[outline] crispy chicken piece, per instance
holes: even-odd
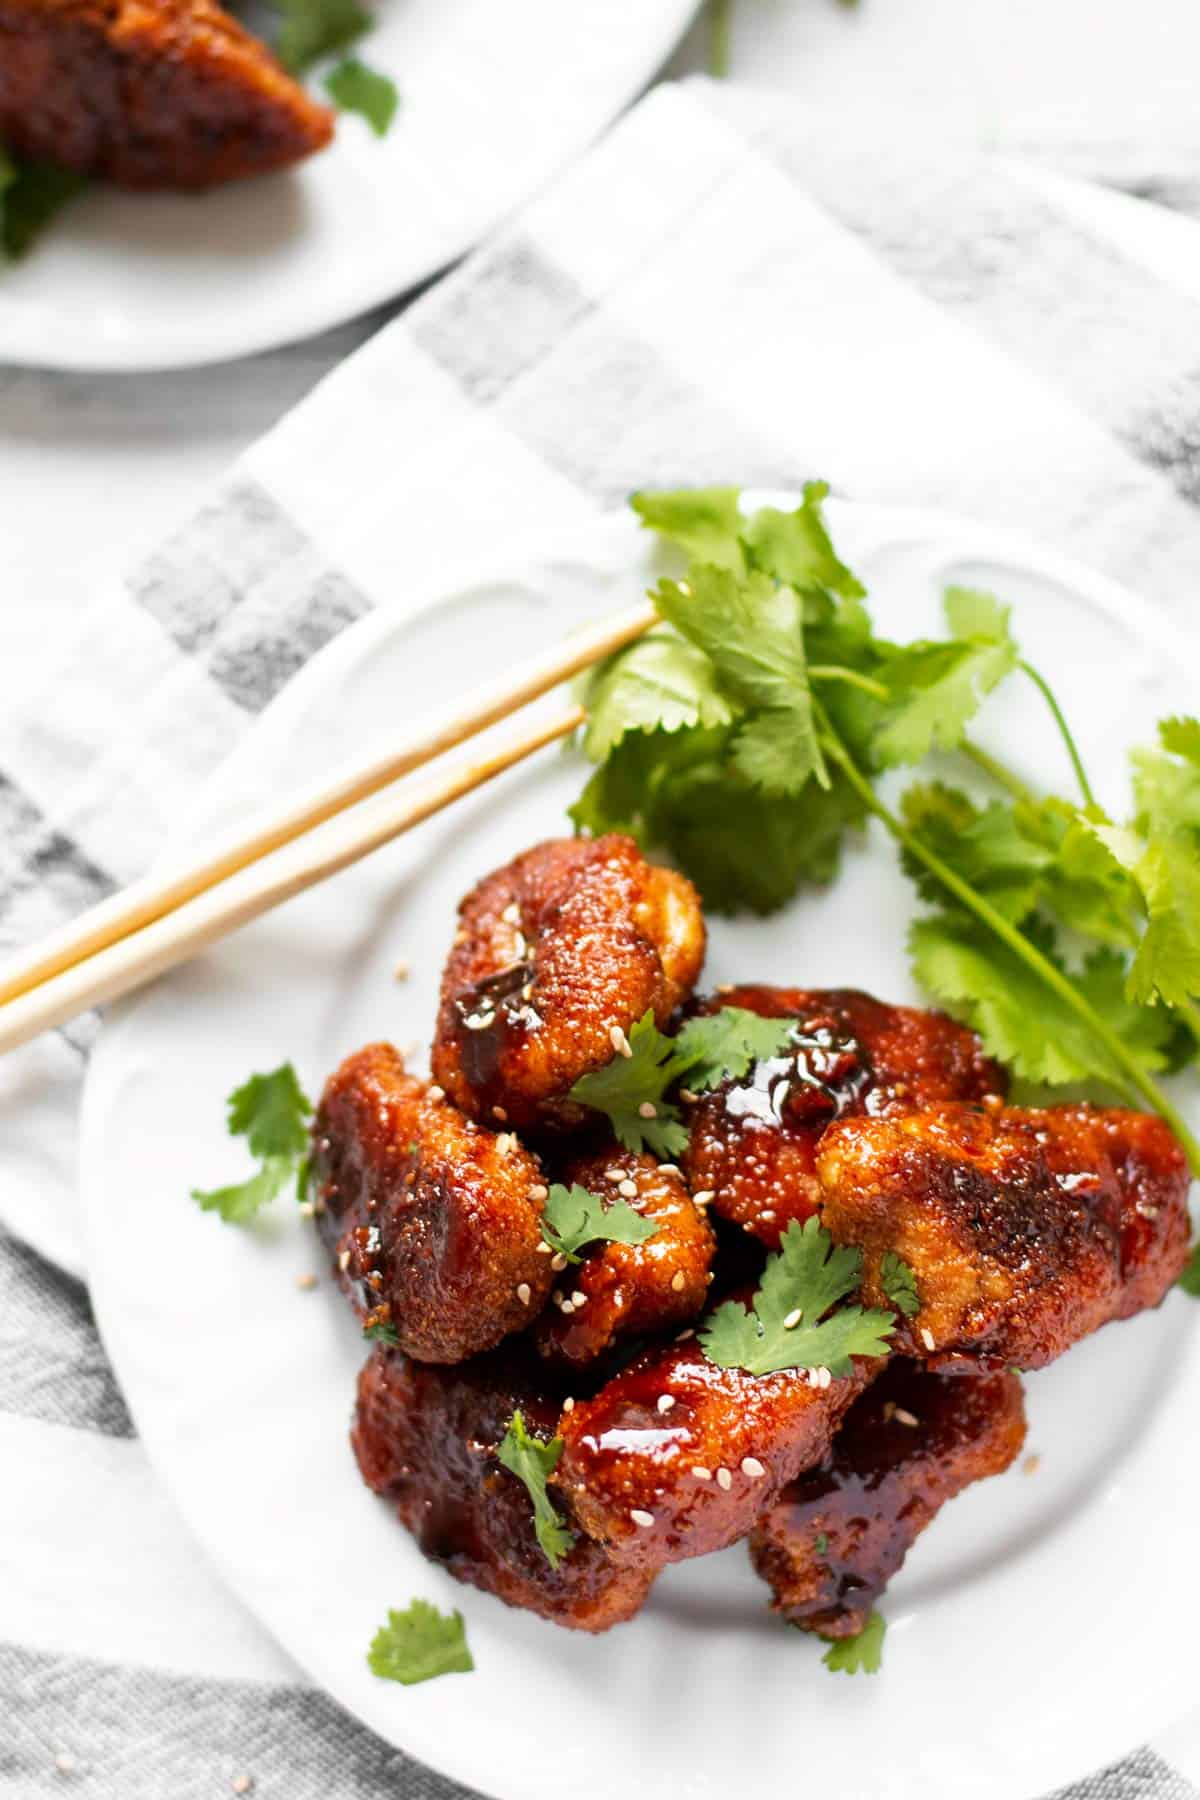
[[[531,1500],[524,1485],[497,1461],[496,1450],[518,1409],[529,1432],[545,1439],[553,1437],[560,1411],[533,1359],[509,1348],[453,1369],[415,1365],[399,1353],[378,1345],[360,1374],[352,1443],[365,1483],[391,1503],[427,1558],[444,1566],[454,1578],[564,1626],[598,1633],[633,1616],[641,1607],[656,1572],[613,1563],[600,1545],[582,1535],[557,1567],[552,1566],[535,1538]]]
[[[460,905],[460,924],[443,976],[440,1011],[432,1057],[434,1076],[463,1110],[474,1117],[505,1120],[519,1128],[578,1126],[588,1115],[565,1097],[578,1077],[611,1061],[628,1029],[649,1010],[661,1027],[694,986],[704,957],[705,931],[697,893],[683,876],[647,863],[631,838],[611,835],[595,839],[550,840],[483,879]]]
[[[836,1118],[910,1111],[949,1099],[975,1099],[1007,1092],[1007,1075],[984,1053],[976,1035],[944,1014],[885,1004],[856,989],[808,990],[753,985],[724,990],[698,1004],[702,1014],[736,1006],[768,1018],[796,1018],[793,1051],[757,1063],[743,1080],[724,1082],[690,1108],[690,1142],[684,1165],[693,1192],[710,1191],[715,1212],[753,1233],[773,1251],[789,1222],[813,1214],[820,1194],[815,1171],[816,1148],[827,1126]]]
[[[853,1374],[818,1388],[799,1370],[759,1376],[713,1364],[692,1334],[681,1341],[647,1350],[589,1399],[577,1402],[560,1423],[564,1449],[554,1477],[584,1529],[608,1545],[614,1557],[641,1570],[722,1549],[745,1535],[787,1482],[826,1456],[839,1421],[858,1394],[883,1365],[883,1360],[855,1359]]]
[[[326,145],[332,137],[333,116],[288,75],[267,48],[211,0],[0,0],[0,137],[12,151],[132,187],[198,189],[288,166]]]
[[[772,1607],[791,1623],[830,1638],[854,1635],[863,1629],[874,1605],[913,1544],[946,1502],[977,1480],[1003,1472],[1017,1457],[1026,1435],[1021,1381],[1012,1372],[975,1376],[938,1373],[896,1359],[848,1411],[826,1459],[787,1486],[757,1524],[749,1542],[755,1568],[774,1591]]]
[[[694,1205],[678,1172],[650,1156],[613,1149],[571,1161],[562,1172],[565,1184],[577,1183],[609,1204],[620,1198],[658,1228],[655,1236],[638,1245],[602,1241],[584,1249],[579,1264],[570,1264],[560,1273],[548,1307],[539,1318],[534,1334],[543,1357],[570,1365],[590,1364],[620,1336],[666,1331],[696,1316],[706,1301],[716,1238],[710,1225]]]
[[[544,1303],[553,1281],[549,1255],[539,1251],[541,1212],[547,1191],[538,1161],[508,1133],[503,1138],[463,1117],[436,1089],[405,1073],[402,1057],[388,1044],[373,1044],[351,1055],[328,1081],[313,1124],[313,1170],[320,1231],[334,1253],[342,1285],[367,1322],[392,1325],[406,1353],[437,1364],[460,1362],[529,1324]]]
[[[1178,1276],[1188,1255],[1188,1170],[1182,1148],[1157,1116],[1080,1105],[1024,1110],[949,1104],[900,1118],[845,1120],[829,1128],[818,1151],[823,1221],[836,1240],[864,1248],[863,1299],[868,1306],[889,1304],[881,1278],[881,1258],[893,1250],[915,1271],[921,1310],[898,1321],[895,1350],[937,1363],[969,1361],[980,1367],[1042,1367],[1097,1327],[1158,1303]]]

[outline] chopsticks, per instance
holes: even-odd
[[[451,713],[419,721],[378,754],[340,768],[332,777],[276,809],[260,811],[241,828],[202,849],[195,860],[160,877],[149,877],[126,888],[10,961],[0,972],[0,1054],[82,1012],[142,985],[285,900],[331,876],[577,727],[584,719],[582,707],[569,706],[546,721],[526,725],[485,756],[467,763],[417,791],[380,792],[638,637],[658,620],[647,602],[584,629],[502,678],[479,689]]]

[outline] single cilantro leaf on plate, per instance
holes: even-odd
[[[552,1184],[542,1215],[541,1230],[543,1239],[572,1262],[580,1261],[578,1252],[589,1243],[603,1242],[638,1245],[656,1236],[661,1226],[639,1214],[626,1200],[620,1198],[607,1202],[578,1184]]]
[[[1008,611],[990,596],[970,590],[950,588],[944,599],[952,637],[947,641],[926,641],[892,648],[878,672],[892,699],[874,740],[875,757],[884,768],[920,761],[934,749],[949,750],[957,747],[984,698],[1017,666],[1018,650],[1008,631]]]
[[[467,1644],[463,1615],[457,1610],[447,1615],[426,1601],[415,1598],[404,1611],[389,1610],[387,1624],[380,1628],[370,1646],[367,1657],[369,1667],[376,1676],[406,1685],[414,1685],[447,1673],[473,1671],[475,1666]]]
[[[281,17],[274,46],[281,63],[293,74],[301,74],[321,58],[347,49],[371,29],[373,22],[371,15],[355,0],[272,0],[272,4]]]
[[[825,482],[807,482],[800,507],[790,512],[763,507],[744,522],[742,537],[753,565],[799,593],[809,589],[827,590],[850,600],[862,599],[867,591],[837,555],[822,515],[821,504],[830,492]]]
[[[766,1018],[742,1008],[726,1006],[713,1013],[688,1019],[674,1041],[679,1065],[686,1068],[687,1087],[698,1092],[713,1088],[726,1078],[741,1079],[756,1062],[786,1054],[791,1044],[796,1021],[786,1018]]]
[[[697,561],[742,571],[746,563],[739,536],[744,522],[739,505],[740,489],[715,486],[710,488],[637,492],[630,497],[630,506],[645,526],[676,545]]]
[[[585,685],[584,698],[588,716],[582,744],[587,757],[601,763],[629,731],[673,733],[686,726],[720,726],[732,722],[733,710],[718,688],[713,665],[702,651],[668,629],[655,629],[601,664]]]
[[[217,1213],[225,1223],[247,1224],[286,1187],[293,1177],[294,1163],[290,1157],[267,1157],[256,1174],[242,1183],[211,1190],[192,1189],[192,1197],[204,1211]]]
[[[861,1632],[855,1635],[826,1641],[829,1646],[821,1660],[829,1671],[854,1675],[860,1673],[873,1674],[880,1671],[882,1659],[882,1651],[886,1628],[885,1619],[877,1612],[872,1612]]]
[[[630,1055],[615,1054],[611,1062],[577,1080],[569,1092],[572,1099],[607,1115],[620,1144],[633,1152],[648,1148],[664,1159],[673,1159],[685,1150],[688,1138],[675,1107],[665,1100],[665,1093],[677,1075],[674,1040],[664,1036],[655,1025],[653,1011],[648,1009],[644,1016],[630,1028],[627,1039]],[[641,1112],[643,1105],[656,1109],[649,1117]]]
[[[576,1536],[567,1526],[548,1496],[547,1483],[561,1456],[563,1444],[559,1436],[548,1442],[529,1435],[520,1412],[516,1410],[497,1452],[500,1463],[517,1477],[527,1489],[533,1506],[536,1539],[553,1568],[569,1553]]]
[[[889,1301],[901,1313],[910,1318],[915,1317],[920,1311],[920,1302],[914,1270],[894,1251],[888,1250],[882,1258],[880,1270],[880,1282]]]
[[[722,1367],[737,1367],[760,1376],[786,1369],[828,1368],[835,1377],[851,1373],[853,1356],[886,1355],[895,1320],[894,1313],[838,1304],[859,1287],[863,1255],[855,1248],[836,1245],[814,1217],[802,1225],[793,1220],[783,1234],[779,1253],[768,1259],[751,1311],[738,1301],[726,1301],[700,1330],[699,1338],[710,1360]]]
[[[41,233],[61,209],[87,185],[85,177],[54,163],[16,158],[0,146],[0,255],[12,261],[24,256]]]
[[[337,65],[325,78],[324,86],[330,97],[341,111],[357,113],[364,118],[375,135],[382,137],[387,134],[399,107],[399,94],[395,84],[390,78],[356,58],[348,57]]]
[[[304,1093],[292,1064],[288,1062],[267,1074],[254,1074],[228,1097],[228,1129],[231,1135],[246,1135],[251,1153],[264,1158],[303,1155],[308,1147],[307,1119],[312,1113],[312,1103]]]

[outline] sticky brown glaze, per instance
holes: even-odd
[[[560,1423],[565,1447],[554,1477],[583,1527],[623,1561],[643,1570],[717,1550],[743,1537],[788,1481],[826,1456],[839,1420],[883,1362],[856,1359],[853,1374],[819,1389],[799,1370],[758,1377],[711,1363],[695,1336],[644,1352],[589,1400],[579,1401]]]
[[[563,1626],[597,1633],[630,1618],[641,1608],[655,1573],[614,1564],[598,1544],[579,1533],[569,1554],[553,1568],[536,1539],[530,1498],[524,1485],[498,1462],[496,1451],[518,1409],[529,1432],[547,1440],[554,1435],[559,1409],[533,1359],[509,1348],[453,1369],[415,1365],[398,1352],[378,1346],[360,1374],[352,1443],[366,1485],[389,1501],[428,1559],[443,1566],[454,1578]]]
[[[978,1376],[939,1374],[896,1359],[849,1410],[825,1460],[788,1485],[758,1523],[749,1541],[754,1567],[774,1591],[772,1608],[792,1623],[830,1638],[853,1635],[862,1630],[874,1605],[915,1541],[946,1502],[972,1483],[1007,1469],[1020,1451],[1026,1433],[1021,1381],[1009,1372]]]
[[[971,1362],[980,1367],[1042,1367],[1104,1323],[1158,1303],[1181,1271],[1188,1253],[1187,1164],[1173,1133],[1155,1116],[1082,1105],[1029,1110],[948,1105],[894,1119],[850,1119],[829,1127],[818,1152],[823,1221],[836,1239],[865,1249],[863,1296],[868,1305],[888,1304],[880,1277],[882,1256],[892,1249],[915,1271],[921,1305],[915,1318],[898,1321],[896,1350],[937,1362]]]
[[[620,1199],[658,1227],[655,1236],[640,1244],[598,1243],[585,1249],[578,1264],[569,1264],[559,1272],[549,1307],[540,1315],[535,1332],[538,1348],[546,1359],[574,1366],[592,1363],[620,1336],[668,1331],[697,1316],[706,1302],[715,1243],[713,1230],[691,1199],[680,1175],[670,1165],[659,1165],[652,1156],[615,1149],[570,1161],[562,1170],[562,1181],[579,1184],[608,1204]]]
[[[631,838],[610,835],[595,839],[550,840],[482,880],[460,905],[459,928],[445,969],[432,1063],[435,1076],[462,1110],[476,1117],[503,1120],[520,1128],[576,1126],[586,1119],[586,1111],[565,1098],[578,1077],[614,1059],[614,1033],[626,1032],[649,1010],[661,1026],[691,990],[702,964],[706,936],[697,893],[683,876],[648,864]]]
[[[999,1066],[984,1055],[977,1035],[940,1013],[885,1004],[855,989],[807,990],[753,985],[725,989],[699,1003],[697,1010],[706,1014],[733,1005],[769,1018],[795,1019],[792,1048],[782,1055],[757,1062],[744,1080],[727,1080],[689,1109],[690,1141],[684,1164],[693,1192],[711,1191],[714,1210],[753,1233],[773,1251],[788,1223],[810,1217],[820,1197],[814,1162],[822,1134],[835,1119],[865,1114],[880,1116],[926,1106],[948,1099],[974,1099],[1007,1092],[1007,1078]]]
[[[529,1324],[543,1305],[553,1281],[549,1255],[539,1251],[545,1186],[539,1164],[509,1133],[501,1137],[465,1118],[438,1092],[405,1072],[401,1056],[388,1044],[373,1044],[351,1055],[328,1080],[313,1126],[313,1185],[319,1228],[334,1254],[340,1281],[359,1313],[372,1323],[391,1324],[407,1354],[438,1364],[459,1362]]]
[[[136,188],[203,188],[287,166],[323,147],[332,138],[332,115],[287,74],[268,49],[211,0],[0,0],[0,137],[17,153]]]

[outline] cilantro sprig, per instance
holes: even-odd
[[[909,937],[913,969],[928,992],[978,1029],[988,1050],[1035,1084],[1095,1083],[1130,1102],[1152,1106],[1172,1127],[1200,1171],[1200,1146],[1158,1076],[1194,1060],[1200,1047],[1200,721],[1164,720],[1158,745],[1133,752],[1134,816],[1123,824],[1102,811],[1051,683],[1021,655],[1008,610],[991,595],[960,587],[945,594],[946,636],[899,645],[875,632],[862,587],[838,557],[821,514],[825,485],[810,482],[797,509],[743,513],[736,488],[715,488],[634,495],[640,519],[687,559],[684,573],[665,576],[651,592],[665,623],[594,671],[586,696],[591,721],[582,746],[596,768],[570,814],[582,831],[625,830],[673,855],[715,910],[773,912],[803,884],[833,879],[848,832],[875,818],[892,837],[929,908]],[[1039,795],[970,738],[970,726],[989,693],[1009,678],[1032,681],[1048,708],[1063,744],[1077,796]],[[679,1076],[662,1044],[645,1040],[633,1069],[598,1072],[609,1082],[597,1102],[636,1144],[653,1141],[637,1125],[632,1098],[656,1107],[660,1153],[678,1154],[681,1135],[665,1093]],[[918,766],[932,755],[954,758],[995,792],[981,805],[959,786],[919,780],[893,808],[876,786],[892,768]]]
[[[526,1488],[533,1506],[535,1531],[538,1542],[552,1567],[556,1567],[572,1548],[576,1538],[548,1497],[547,1484],[562,1454],[563,1442],[560,1436],[548,1441],[535,1438],[527,1430],[519,1409],[513,1415],[504,1437],[497,1449],[497,1456],[502,1465],[518,1478]]]
[[[887,1354],[895,1319],[893,1312],[840,1304],[861,1285],[863,1253],[857,1248],[836,1245],[815,1217],[802,1224],[793,1220],[782,1235],[779,1252],[768,1259],[750,1310],[739,1301],[726,1301],[698,1333],[708,1358],[720,1366],[765,1375],[789,1369],[828,1369],[835,1378],[852,1373],[852,1356],[872,1357]]]
[[[883,1644],[887,1625],[879,1612],[872,1612],[862,1630],[854,1635],[837,1639],[826,1640],[829,1646],[821,1660],[828,1670],[849,1675],[878,1673],[881,1667]]]
[[[894,1251],[888,1250],[883,1255],[880,1268],[880,1283],[887,1298],[896,1310],[909,1318],[915,1317],[920,1310],[920,1302],[914,1270]]]
[[[15,261],[23,257],[59,211],[86,186],[86,178],[57,164],[15,157],[0,144],[0,261]]]
[[[376,1676],[405,1685],[414,1685],[447,1673],[473,1671],[475,1666],[467,1643],[463,1616],[457,1609],[448,1615],[418,1597],[403,1611],[389,1610],[387,1623],[375,1635],[367,1655],[368,1666]]]
[[[204,1211],[216,1212],[226,1223],[247,1224],[290,1183],[295,1183],[298,1198],[303,1200],[308,1176],[308,1132],[306,1122],[313,1110],[290,1061],[268,1073],[254,1074],[227,1097],[227,1128],[231,1136],[245,1137],[251,1154],[261,1163],[256,1173],[241,1183],[211,1190],[192,1189],[192,1197]]]
[[[578,1184],[550,1186],[542,1217],[541,1230],[543,1239],[572,1263],[580,1262],[579,1252],[590,1243],[604,1242],[638,1245],[656,1236],[661,1226],[641,1216],[623,1197],[606,1201]]]
[[[675,1158],[687,1148],[688,1136],[676,1104],[666,1098],[670,1089],[686,1079],[691,1091],[702,1092],[718,1084],[725,1076],[740,1079],[756,1061],[784,1053],[796,1024],[794,1020],[765,1018],[742,1008],[724,1007],[712,1014],[689,1019],[674,1039],[659,1031],[650,1010],[630,1028],[626,1041],[629,1054],[617,1053],[607,1065],[580,1078],[570,1090],[571,1098],[607,1115],[618,1141],[631,1152],[648,1148],[662,1158]]]

